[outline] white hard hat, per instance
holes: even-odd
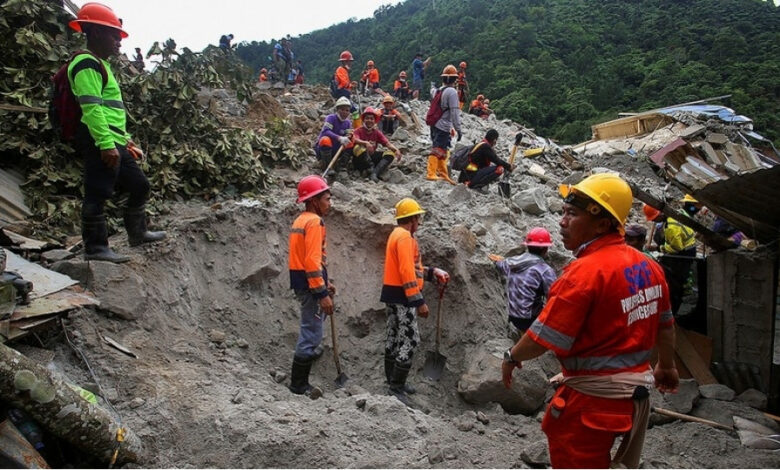
[[[343,97],[338,98],[335,104],[336,109],[337,108],[341,106],[347,106],[351,107],[352,105],[351,101],[346,97],[342,96]]]

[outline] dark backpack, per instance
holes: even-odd
[[[442,116],[444,114],[444,110],[441,106],[441,100],[444,88],[439,88],[436,92],[432,100],[428,111],[425,119],[426,125],[430,126],[434,126]]]
[[[470,162],[471,154],[484,142],[480,142],[473,146],[463,146],[455,150],[452,154],[450,161],[451,169],[461,171],[467,167]]]
[[[104,89],[108,81],[108,74],[101,60],[91,52],[85,50],[74,53],[71,57],[54,75],[51,79],[52,83],[49,106],[48,116],[54,130],[59,132],[61,140],[66,142],[71,141],[75,138],[76,132],[82,116],[81,107],[72,91],[68,75],[68,68],[73,59],[78,55],[84,53],[92,55],[99,64],[102,77],[102,85]]]
[[[330,92],[331,96],[335,98],[337,97],[337,93],[338,87],[335,74],[334,74],[330,83]]]

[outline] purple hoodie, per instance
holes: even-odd
[[[524,319],[535,319],[543,308],[551,285],[557,277],[554,271],[542,258],[537,255],[527,252],[519,256],[510,257],[496,263],[496,267],[507,277],[508,316]]]
[[[342,121],[335,112],[327,116],[324,123],[321,131],[315,143],[314,147],[318,152],[319,146],[319,142],[321,138],[326,136],[330,138],[332,142],[334,152],[341,146],[339,142],[339,137],[346,136],[348,130],[352,128],[352,122],[349,117]]]

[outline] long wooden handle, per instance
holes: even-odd
[[[441,310],[443,301],[444,287],[441,287],[439,291],[438,303],[437,308],[436,331],[435,349],[438,354],[440,350],[441,336],[441,325],[442,317]]]
[[[722,424],[721,423],[705,419],[676,412],[674,411],[656,407],[651,408],[651,410],[659,414],[664,415],[685,421],[694,422],[708,425],[713,427],[730,431],[733,431],[733,427]]]
[[[335,324],[334,320],[334,316],[332,313],[330,316],[332,343],[334,356],[334,360],[337,371],[340,376],[342,372],[340,365],[338,346],[337,341]]]
[[[328,166],[324,172],[323,172],[322,176],[324,179],[326,175],[331,169],[334,165],[339,156],[343,150],[345,146],[346,145],[342,145],[339,149],[336,154],[331,160]]]
[[[517,144],[515,144],[512,149],[511,152],[509,162],[510,166],[513,166],[514,161],[516,156],[517,148]]]

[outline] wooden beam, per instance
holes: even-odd
[[[708,367],[689,340],[683,329],[675,324],[675,351],[698,384],[700,385],[711,384],[717,384],[718,381],[710,371]]]

